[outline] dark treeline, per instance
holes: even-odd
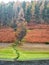
[[[36,23],[47,23],[48,25],[49,21],[49,1],[46,1],[42,0],[44,1],[40,1],[34,2],[36,1],[27,2],[23,1],[25,2],[15,2],[17,3],[13,2],[10,2],[6,4],[3,2],[0,3],[0,27],[3,26],[7,26],[16,27],[16,23],[19,22],[21,21],[19,20],[23,20],[22,19],[26,21],[27,23],[31,22]]]

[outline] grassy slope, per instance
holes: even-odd
[[[12,58],[12,59],[16,57],[15,51],[14,51],[12,47],[7,47],[9,48],[1,48],[0,51],[0,59],[3,59],[1,58],[6,59]]]
[[[29,60],[38,59],[45,58],[49,58],[49,52],[40,52],[42,53],[39,52],[27,51],[22,50],[18,49],[18,51],[20,55],[21,56],[17,59],[22,61],[25,60]],[[3,59],[1,58],[6,59],[14,59],[17,55],[15,51],[15,49],[14,51],[12,47],[10,47],[6,48],[0,49],[0,59]]]
[[[49,52],[45,51],[46,52],[41,51],[43,52],[35,51],[26,51],[19,49],[18,48],[20,56],[18,60],[23,60],[21,61],[25,60],[29,60],[40,59],[47,59],[45,58],[49,59]]]

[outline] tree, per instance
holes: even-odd
[[[23,10],[22,7],[19,13],[17,24],[17,31],[16,29],[17,37],[16,35],[17,39],[18,40],[16,40],[14,45],[13,46],[14,50],[16,51],[17,57],[14,59],[17,60],[18,59],[20,55],[16,47],[18,46],[16,45],[23,43],[21,42],[24,37],[26,34],[26,26],[24,16]]]
[[[0,28],[2,24],[2,16],[1,18],[2,12],[2,4],[0,2]]]
[[[24,1],[22,3],[22,7],[24,12],[24,16],[25,18],[26,6],[26,2]]]
[[[28,23],[31,21],[32,14],[31,11],[32,6],[30,6],[32,5],[28,6],[26,11],[25,14],[25,18]]]
[[[17,35],[18,33],[17,37],[18,41],[20,41],[21,43],[21,41],[26,34],[26,22],[25,21],[23,8],[22,7],[19,13],[17,26]]]
[[[12,18],[14,17],[14,12],[13,8],[14,2],[9,2],[6,7],[7,11],[6,15],[4,16],[7,16],[7,25],[10,26],[12,22]]]
[[[26,2],[24,0],[22,3],[22,7],[25,13],[26,6]]]
[[[49,2],[47,1],[45,1],[44,6],[44,8],[42,12],[42,17],[44,21],[44,23],[49,23],[49,7],[47,7],[47,6]]]
[[[1,3],[0,6],[0,22],[2,25],[3,26],[10,26],[12,22],[11,22],[14,15],[13,6],[14,3],[12,2],[10,2],[6,4],[5,3]]]
[[[40,7],[38,3],[35,5],[34,16],[35,14],[35,19],[36,23],[40,23]]]

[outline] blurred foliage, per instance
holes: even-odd
[[[17,28],[16,22],[17,23],[19,16],[20,11],[23,9],[23,14],[24,14],[24,17],[23,18],[25,18],[25,19],[28,23],[31,22],[31,19],[33,21],[33,16],[35,20],[35,23],[41,23],[42,22],[42,20],[44,21],[44,23],[49,23],[49,1],[46,1],[46,0],[43,1],[37,1],[36,3],[35,1],[27,2],[24,1],[22,3],[19,2],[19,4],[17,2],[15,3],[15,2],[10,2],[6,4],[3,2],[0,3],[0,28],[1,26],[12,26],[14,29]],[[42,9],[42,7],[44,8]],[[43,19],[41,20],[41,19]],[[44,5],[43,4],[44,4]],[[42,6],[43,5],[43,6]]]

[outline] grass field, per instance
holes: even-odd
[[[14,51],[12,47],[7,47],[9,48],[0,48],[0,59],[3,59],[1,58],[6,59],[12,58],[10,59],[12,59],[16,57],[15,51]]]
[[[19,54],[20,54],[19,58],[17,59],[21,61],[28,60],[39,59],[43,59],[47,58],[48,60],[49,56],[49,52],[41,52],[41,53],[37,51],[36,52],[30,51],[25,51],[18,49],[17,49]],[[17,57],[16,51],[11,47],[7,47],[9,48],[4,48],[0,49],[0,59],[13,59]]]
[[[49,53],[47,52],[43,53],[42,51],[42,53],[38,52],[35,52],[31,51],[33,52],[28,51],[24,52],[26,51],[19,51],[20,55],[19,59],[17,60],[23,60],[21,61],[26,60],[30,60],[39,59],[43,59],[47,58],[48,60],[49,56]]]

